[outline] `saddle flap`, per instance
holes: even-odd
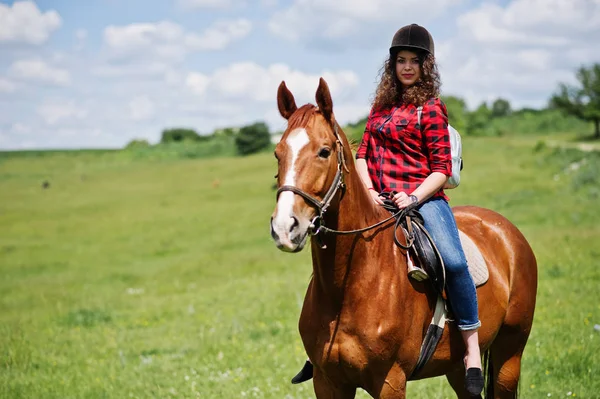
[[[412,230],[414,241],[413,250],[421,266],[429,276],[435,288],[440,294],[444,292],[445,282],[445,271],[443,266],[443,262],[440,255],[431,238],[420,222],[411,219]]]

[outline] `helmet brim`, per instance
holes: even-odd
[[[415,45],[402,45],[400,46],[396,46],[390,47],[389,51],[391,55],[400,51],[404,49],[413,51],[414,50],[419,50],[419,52],[424,52],[428,54],[431,54],[430,50],[424,47]]]

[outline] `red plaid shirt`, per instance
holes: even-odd
[[[375,189],[380,192],[403,191],[410,195],[432,172],[439,172],[451,177],[451,155],[447,113],[446,106],[439,98],[428,100],[423,107],[421,119],[422,128],[419,126],[416,106],[412,104],[404,104],[393,109],[371,110],[360,145],[356,154],[357,159],[362,158],[366,159],[369,174]],[[442,188],[432,196],[448,199]]]

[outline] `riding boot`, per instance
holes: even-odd
[[[467,391],[470,395],[479,398],[484,386],[484,379],[481,368],[470,368],[466,370],[465,383],[465,387]]]
[[[307,360],[304,365],[303,367],[297,375],[292,378],[291,383],[294,384],[298,384],[304,382],[313,378],[313,367],[312,363],[308,360]]]

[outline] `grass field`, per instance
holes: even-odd
[[[270,153],[243,158],[226,158],[170,160],[132,159],[109,152],[0,157],[0,398],[312,398],[312,383],[293,386],[288,382],[305,360],[296,322],[311,271],[309,251],[291,255],[279,252],[270,240],[268,223],[274,204],[275,161]],[[600,323],[600,154],[554,149],[529,138],[463,138],[465,165],[461,187],[449,193],[452,205],[475,204],[502,212],[522,230],[533,247],[539,262],[539,290],[534,328],[524,356],[521,398],[600,397],[600,333],[593,326]],[[409,397],[454,398],[444,378],[409,383]],[[51,185],[45,190],[40,186],[46,179]]]

